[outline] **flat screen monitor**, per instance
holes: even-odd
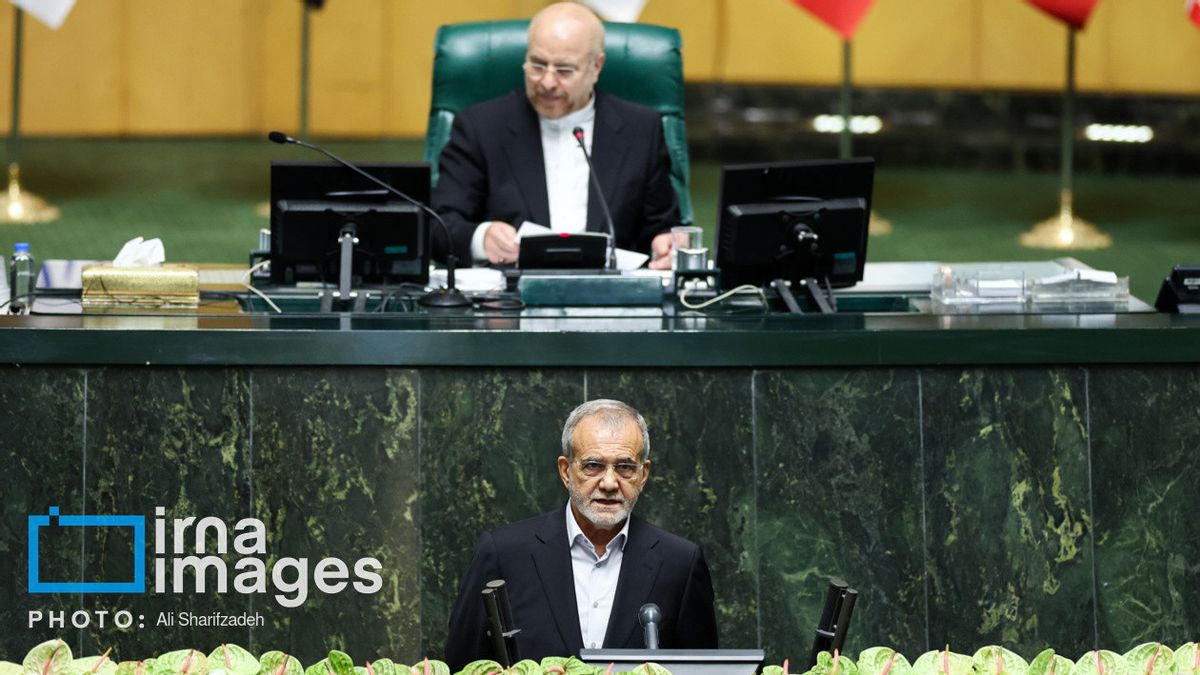
[[[675,675],[752,675],[757,672],[765,658],[764,650],[754,649],[743,650],[733,649],[662,649],[658,650],[636,649],[585,649],[580,651],[580,660],[590,665],[605,668],[610,664],[616,664],[615,672],[627,672],[644,663],[651,662],[659,664]]]
[[[722,170],[716,238],[716,266],[721,270],[722,288],[729,289],[745,284],[764,286],[777,279],[787,280],[794,286],[808,278],[828,287],[849,287],[863,279],[875,160],[867,158],[842,160],[803,161],[725,166]]]
[[[352,251],[352,286],[407,283],[428,284],[430,249],[429,224],[425,212],[335,162],[273,161],[271,167],[271,282],[277,284],[316,282],[337,285],[342,257],[340,237],[348,231],[357,239]],[[422,163],[355,163],[360,168],[422,203],[428,203],[430,193],[430,167]]]

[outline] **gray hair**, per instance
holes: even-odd
[[[642,415],[633,407],[625,403],[610,399],[597,399],[583,403],[573,410],[568,417],[564,426],[561,440],[562,454],[570,459],[574,456],[573,437],[577,426],[584,419],[596,415],[600,423],[608,430],[617,430],[625,423],[632,421],[639,427],[643,444],[642,451],[642,460],[649,459],[650,443],[647,425]]]

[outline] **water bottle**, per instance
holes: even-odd
[[[32,305],[35,283],[34,260],[29,251],[29,243],[22,242],[14,244],[14,250],[10,260],[9,275],[10,300],[9,307],[10,312],[15,314],[24,313],[27,307]]]

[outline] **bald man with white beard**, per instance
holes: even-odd
[[[462,578],[444,655],[453,672],[473,660],[494,658],[485,632],[486,620],[480,593],[489,580],[506,580],[521,657],[538,660],[546,656],[576,656],[582,648],[645,648],[637,614],[642,604],[655,603],[661,608],[660,647],[666,649],[715,649],[717,644],[714,598],[709,571],[700,546],[643,521],[632,512],[650,476],[649,437],[644,419],[635,409],[618,401],[599,399],[581,405],[568,416],[562,436],[562,455],[557,458],[558,475],[569,496],[565,507],[481,535],[470,568]]]
[[[524,89],[461,110],[455,116],[449,140],[439,159],[439,177],[431,202],[451,230],[451,247],[459,259],[500,265],[515,263],[519,255],[518,227],[527,220],[563,233],[608,232],[601,204],[593,193],[586,162],[572,131],[582,127],[601,188],[611,210],[617,246],[650,254],[650,268],[670,269],[670,227],[679,224],[678,199],[670,181],[670,164],[658,112],[594,89],[605,63],[603,23],[587,8],[574,2],[559,2],[542,9],[531,21],[524,70]]]

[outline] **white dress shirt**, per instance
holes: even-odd
[[[584,648],[597,649],[603,646],[612,609],[623,557],[623,549],[628,537],[629,523],[628,517],[622,529],[607,545],[603,556],[598,556],[594,546],[578,525],[568,500],[565,514],[574,578],[575,597]]]
[[[590,180],[587,162],[572,132],[578,126],[584,131],[584,143],[591,154],[595,115],[595,95],[583,108],[557,119],[539,118],[542,150],[546,178],[550,223],[541,223],[556,232],[577,233],[586,231],[589,187]],[[477,226],[472,239],[471,248],[472,258],[478,262],[487,262],[483,244],[485,232],[493,221],[487,221]],[[516,228],[520,229],[521,223],[510,223]]]

